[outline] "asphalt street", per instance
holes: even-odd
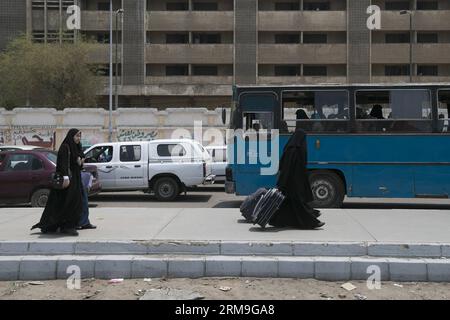
[[[152,195],[141,192],[103,192],[95,196],[90,198],[90,207],[95,208],[120,207],[134,208],[238,208],[246,196],[238,196],[225,193],[223,184],[214,184],[216,185],[205,186],[194,188],[187,191],[186,195],[182,194],[173,202],[160,202]],[[344,202],[343,208],[348,209],[391,209],[448,210],[450,214],[450,199],[404,199],[372,198],[346,198]],[[0,208],[16,207],[30,207],[30,205],[4,205],[0,204]]]

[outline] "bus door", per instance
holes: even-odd
[[[261,167],[269,167],[271,164],[262,164],[260,154],[262,151],[269,159],[271,156],[271,136],[270,131],[276,128],[276,120],[277,116],[276,111],[278,108],[278,98],[276,94],[272,92],[262,92],[260,93],[242,93],[239,97],[239,106],[242,116],[242,128],[244,132],[243,140],[236,144],[235,149],[235,157],[240,154],[241,158],[241,162],[237,161],[237,175],[242,174],[247,175],[247,178],[241,177],[247,183],[243,184],[238,183],[236,187],[238,192],[242,194],[247,194],[253,192],[261,185],[269,187],[275,183],[274,176],[267,176],[261,175]],[[238,190],[243,187],[247,190]],[[264,147],[261,146],[264,142]]]

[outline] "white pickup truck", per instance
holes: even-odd
[[[104,143],[93,145],[85,151],[86,158],[85,162],[96,166],[98,170],[99,179],[102,184],[102,191],[132,191],[141,190],[145,192],[153,192],[159,201],[170,201],[175,199],[180,193],[185,192],[187,187],[214,183],[214,177],[211,173],[211,157],[201,144],[193,140],[185,139],[170,139],[168,140],[156,140],[144,142],[120,142]]]

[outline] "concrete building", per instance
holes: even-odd
[[[409,82],[410,52],[412,56],[412,82],[431,82],[450,81],[450,0],[231,0],[114,0],[114,9],[124,8],[123,17],[119,16],[113,39],[118,45],[118,67],[117,78],[120,106],[171,107],[216,107],[229,104],[232,84],[283,84],[381,82]],[[53,0],[0,0],[0,50],[10,37],[26,31],[37,42],[75,41],[81,37],[91,38],[98,42],[98,49],[92,57],[92,63],[103,64],[106,76],[109,69],[109,0],[77,0],[73,1]],[[67,6],[74,4],[81,6],[81,30],[75,32],[66,30]],[[371,4],[381,7],[381,30],[369,30],[366,23],[369,16],[367,9]],[[100,94],[100,105],[107,105],[108,99],[106,90]],[[107,76],[98,80],[107,83]],[[413,17],[410,33],[410,13]]]

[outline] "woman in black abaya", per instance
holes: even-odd
[[[279,167],[279,173],[277,183],[278,189],[282,191],[286,198],[278,211],[270,221],[269,224],[276,227],[290,227],[302,229],[315,229],[321,227],[325,224],[316,218],[321,215],[319,211],[312,208],[309,203],[313,201],[313,196],[307,174],[307,152],[306,133],[299,128],[291,137],[284,148]]]
[[[47,203],[39,223],[33,226],[32,230],[36,228],[40,228],[42,233],[55,232],[59,229],[61,233],[75,236],[79,235],[76,229],[80,220],[82,212],[82,193],[81,168],[83,164],[83,159],[79,156],[83,154],[80,143],[81,137],[81,131],[74,129],[70,129],[58,151],[56,171],[61,173],[64,177],[65,189],[60,190],[52,189],[49,196]]]

